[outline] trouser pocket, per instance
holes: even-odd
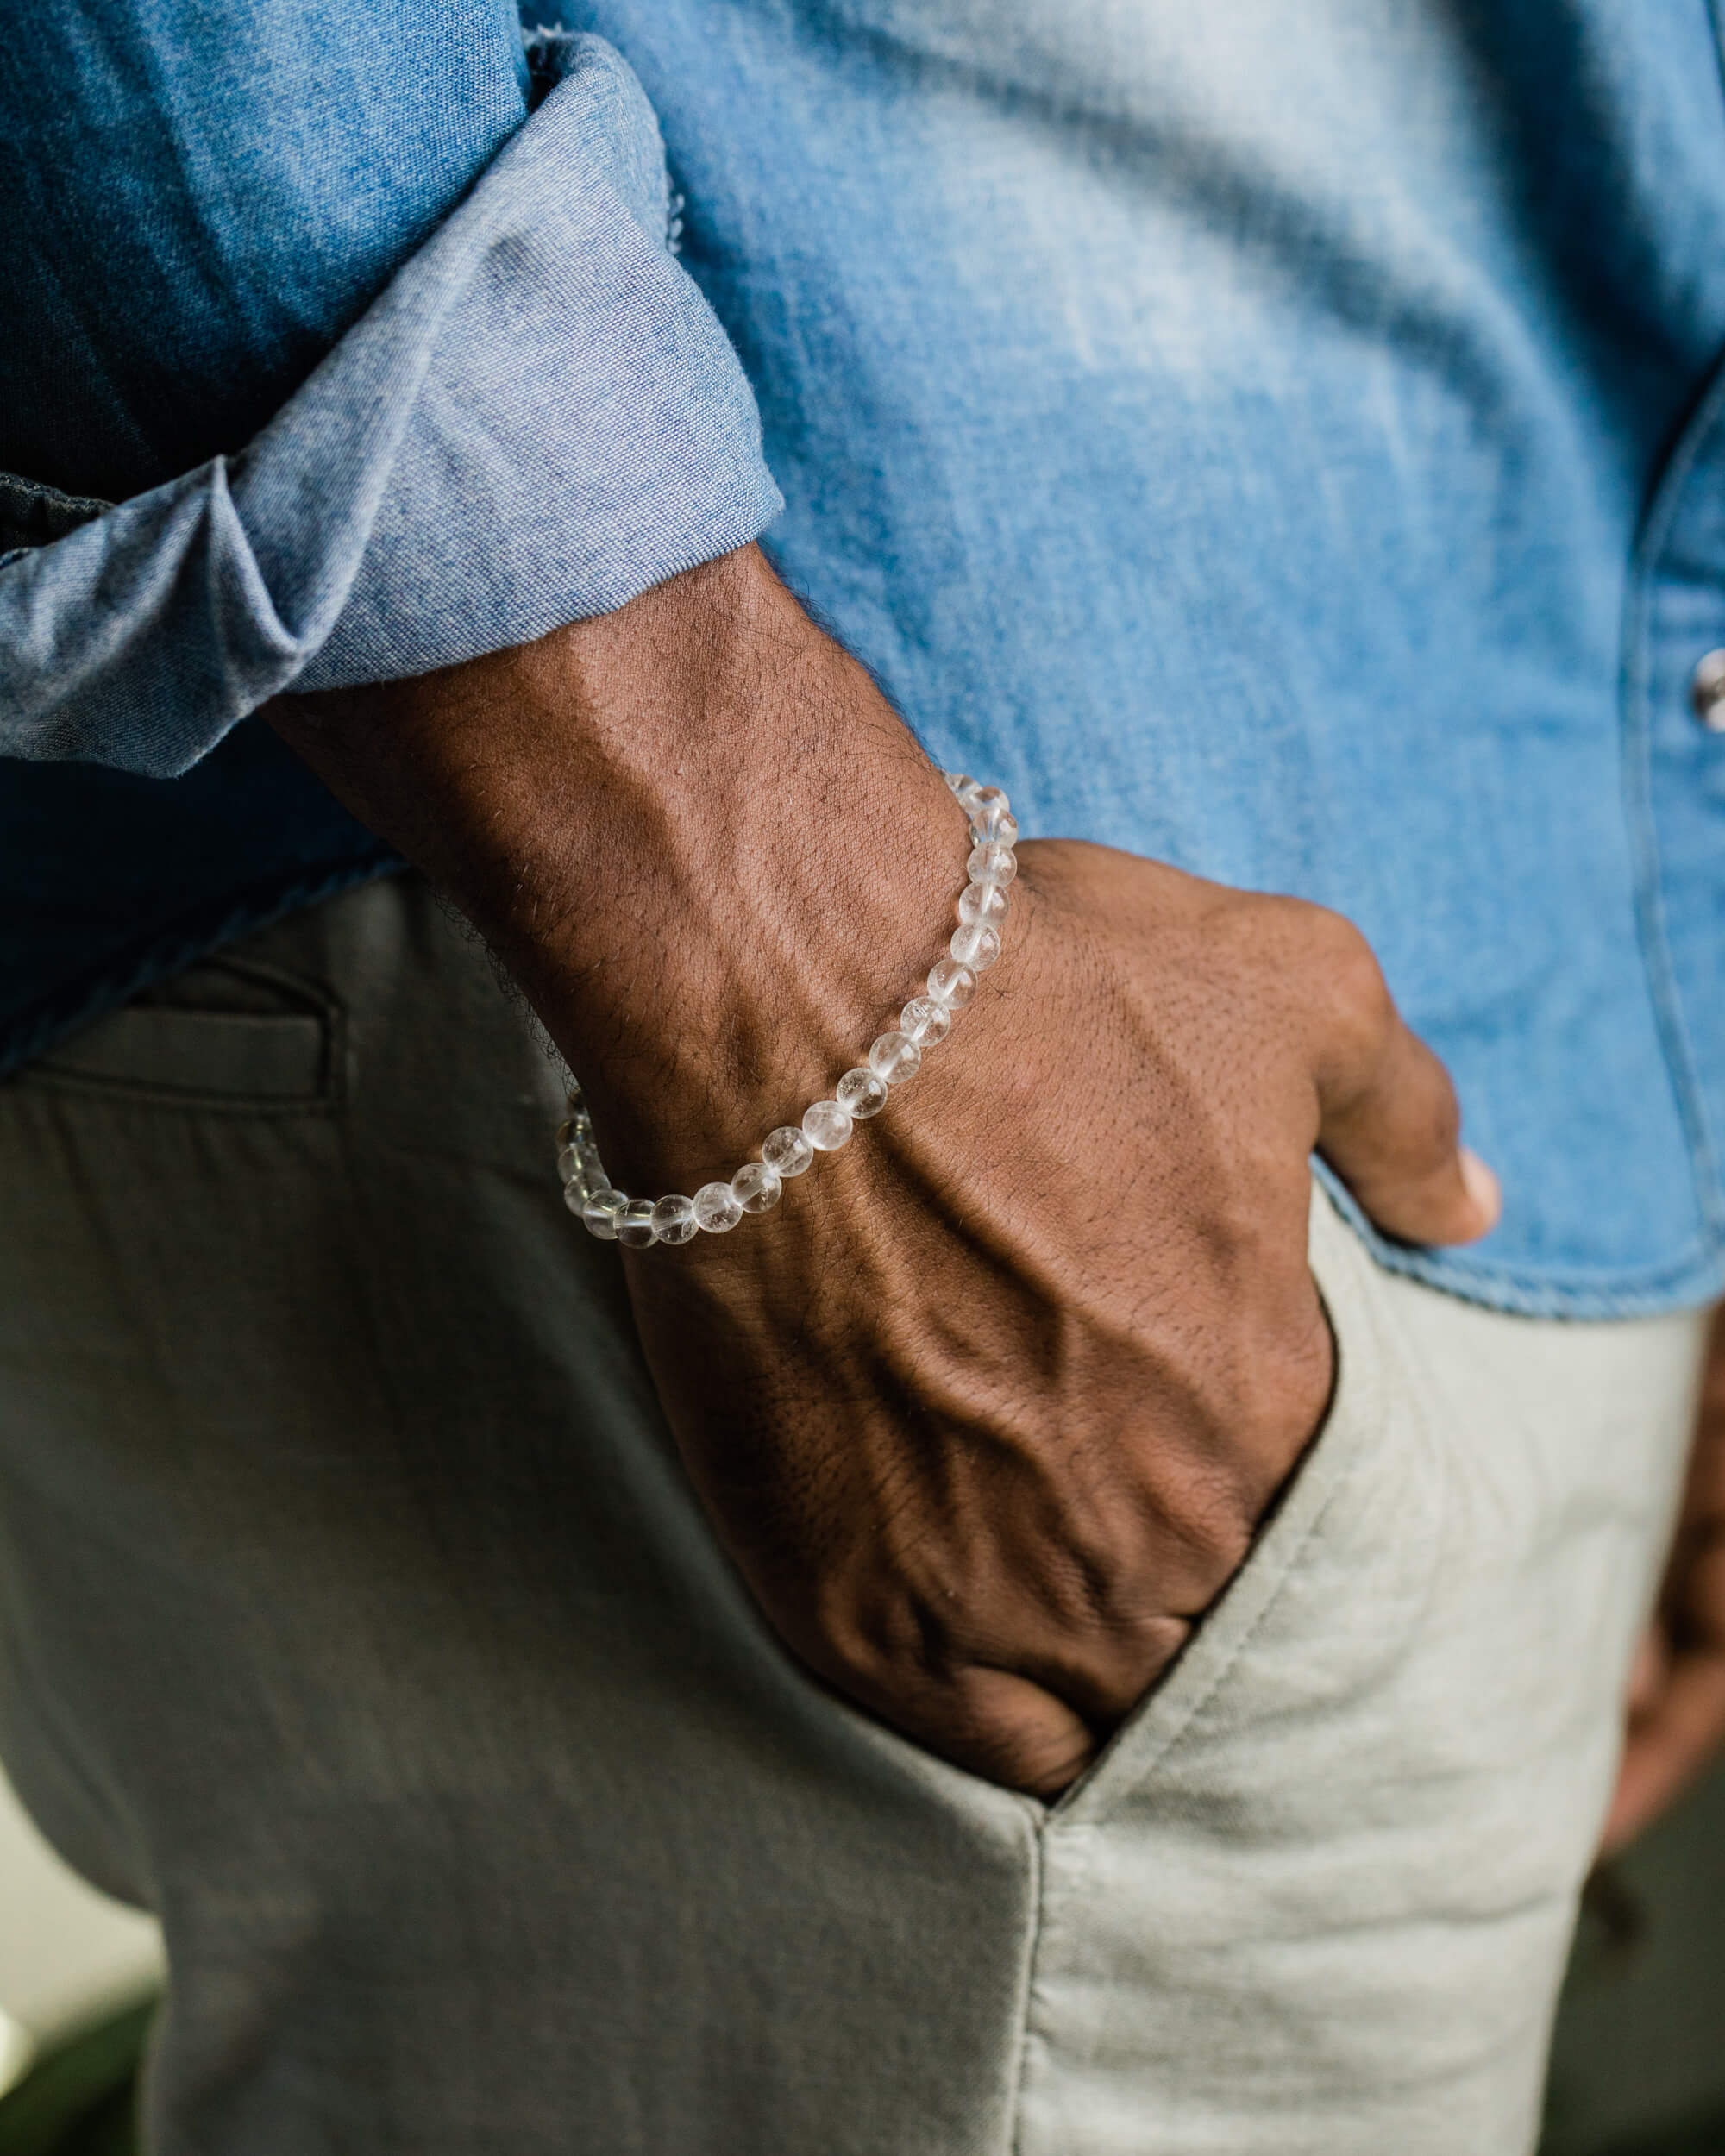
[[[19,1083],[128,1103],[231,1112],[314,1110],[338,1106],[345,1086],[344,1031],[340,1004],[325,984],[237,956],[206,960],[64,1040],[23,1072]]]
[[[1364,1660],[1396,1649],[1424,1601],[1444,1499],[1441,1463],[1407,1400],[1393,1336],[1384,1325],[1375,1267],[1319,1189],[1314,1189],[1310,1257],[1336,1344],[1337,1376],[1327,1414],[1231,1583],[1217,1599],[1174,1665],[1120,1727],[1094,1765],[1055,1807],[1055,1817],[1095,1825],[1156,1775],[1161,1759],[1205,1722],[1249,1715],[1268,1760],[1280,1715],[1315,1703],[1326,1683],[1340,1681],[1343,1641]],[[1297,1605],[1314,1603],[1318,1620],[1310,1647],[1283,1681],[1271,1678],[1272,1644]],[[1370,1608],[1370,1623],[1355,1627],[1347,1611]]]
[[[1330,1416],[1245,1564],[1170,1674],[1045,1822],[1019,2156],[1184,2156],[1199,2148],[1260,2156],[1518,2156],[1533,2145],[1550,2014],[1616,1740],[1620,1674],[1643,1593],[1652,1514],[1632,1493],[1661,1476],[1682,1413],[1682,1383],[1650,1382],[1684,1346],[1621,1329],[1561,1327],[1474,1309],[1379,1271],[1321,1198],[1313,1209],[1312,1260],[1339,1342],[1339,1382]],[[1640,1420],[1623,1416],[1623,1397],[1640,1392]]]

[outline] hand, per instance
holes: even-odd
[[[1084,844],[1024,844],[1003,957],[947,1044],[851,1144],[731,1236],[624,1257],[645,1352],[696,1489],[767,1619],[812,1670],[901,1731],[980,1774],[1048,1796],[1069,1783],[1174,1654],[1244,1557],[1260,1518],[1320,1421],[1332,1382],[1332,1345],[1306,1259],[1309,1153],[1319,1144],[1384,1228],[1416,1241],[1466,1240],[1492,1224],[1496,1188],[1458,1147],[1456,1103],[1440,1066],[1401,1024],[1364,940],[1336,916]],[[653,1195],[727,1173],[860,1056],[944,948],[967,845],[961,813],[864,674],[804,617],[752,549],[525,651],[275,721],[348,800],[456,895],[497,945],[581,1079],[616,1181]]]
[[[1725,1739],[1725,1311],[1714,1320],[1684,1497],[1658,1609],[1641,1642],[1631,1682],[1625,1750],[1601,1846],[1601,1856],[1612,1856],[1659,1816],[1696,1779]]]
[[[1118,853],[1046,841],[1022,846],[1018,918],[975,1006],[908,1088],[782,1205],[688,1263],[630,1255],[629,1284],[649,1359],[697,1489],[762,1608],[797,1653],[831,1683],[930,1747],[988,1777],[1048,1796],[1068,1783],[1176,1652],[1245,1553],[1258,1519],[1320,1422],[1331,1383],[1331,1344],[1305,1259],[1310,1150],[1320,1140],[1386,1226],[1425,1241],[1477,1233],[1487,1216],[1460,1169],[1447,1081],[1396,1018],[1364,944],[1337,918],[1289,902],[1249,898]],[[908,953],[884,985],[888,1001],[938,949]],[[858,1045],[884,1013],[859,1014]]]

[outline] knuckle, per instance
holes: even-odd
[[[947,1677],[947,1657],[942,1644],[912,1596],[881,1594],[850,1605],[829,1596],[816,1625],[817,1656],[825,1673],[843,1689],[856,1695],[910,1701],[940,1687]]]
[[[996,1752],[993,1777],[1003,1784],[1048,1801],[1060,1795],[1083,1771],[1094,1752],[1094,1744],[1070,1734],[1055,1738],[1044,1733],[1015,1733],[1003,1738]]]
[[[1241,1561],[1269,1504],[1321,1426],[1330,1404],[1336,1366],[1333,1340],[1327,1319],[1308,1274],[1303,1294],[1269,1313],[1236,1369],[1220,1426],[1226,1432],[1226,1442],[1219,1445],[1202,1522],[1214,1562],[1234,1567]]]
[[[1365,936],[1346,918],[1323,908],[1313,908],[1312,962],[1333,1012],[1345,1023],[1373,1038],[1381,1037],[1395,1018],[1394,1005],[1380,965]]]
[[[1396,1018],[1395,1005],[1376,955],[1364,934],[1346,917],[1320,904],[1276,895],[1246,894],[1226,915],[1226,929],[1247,965],[1282,984],[1283,993],[1306,1008],[1321,1011],[1330,1028],[1346,1028],[1348,1047],[1369,1049],[1381,1041]]]
[[[1042,1796],[1056,1795],[1082,1770],[1095,1747],[1095,1739],[1084,1722],[1074,1712],[1028,1681],[972,1670],[955,1685],[949,1706],[949,1727],[958,1747],[988,1778]]]
[[[1323,1067],[1362,1078],[1379,1062],[1399,1025],[1396,1007],[1376,954],[1364,933],[1347,918],[1323,906],[1299,901],[1281,902],[1292,909],[1279,950],[1281,992],[1288,1003],[1298,1009]]]
[[[896,1570],[860,1578],[823,1579],[815,1589],[813,1620],[801,1647],[804,1658],[838,1691],[938,1748],[938,1731],[1001,1718],[997,1710],[983,1715],[981,1701],[971,1696],[975,1674],[967,1639],[969,1597],[942,1595]]]
[[[1202,931],[1207,940],[1224,945],[1240,963],[1254,970],[1282,971],[1301,949],[1304,937],[1303,917],[1318,910],[1301,900],[1246,890],[1222,888],[1203,918]]]
[[[1248,1467],[1253,1454],[1263,1447],[1254,1433],[1243,1431],[1236,1451],[1229,1458],[1209,1463],[1207,1471],[1189,1473],[1183,1489],[1166,1504],[1167,1519],[1184,1556],[1184,1570],[1191,1576],[1181,1599],[1205,1601],[1239,1568],[1248,1551],[1257,1519],[1269,1495],[1263,1474]]]
[[[1448,1167],[1454,1160],[1460,1142],[1461,1116],[1459,1102],[1447,1073],[1434,1062],[1433,1083],[1428,1090],[1421,1132],[1421,1147],[1434,1166]]]
[[[1273,1363],[1273,1381],[1258,1388],[1251,1426],[1272,1473],[1286,1470],[1314,1433],[1328,1406],[1337,1369],[1334,1344],[1328,1320],[1320,1306],[1297,1335],[1280,1338]]]

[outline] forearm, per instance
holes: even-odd
[[[753,1146],[801,1101],[825,1094],[939,954],[964,849],[963,820],[911,735],[853,660],[811,624],[754,547],[659,586],[624,608],[525,646],[415,680],[271,705],[270,720],[361,818],[386,837],[462,905],[528,994],[591,1094],[618,1172],[675,1188]]]

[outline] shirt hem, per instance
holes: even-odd
[[[1455,1251],[1402,1244],[1377,1231],[1327,1163],[1315,1159],[1314,1170],[1346,1219],[1381,1268],[1464,1300],[1512,1315],[1586,1323],[1653,1317],[1705,1307],[1725,1294],[1725,1250],[1698,1238],[1672,1257],[1635,1267],[1491,1265]]]

